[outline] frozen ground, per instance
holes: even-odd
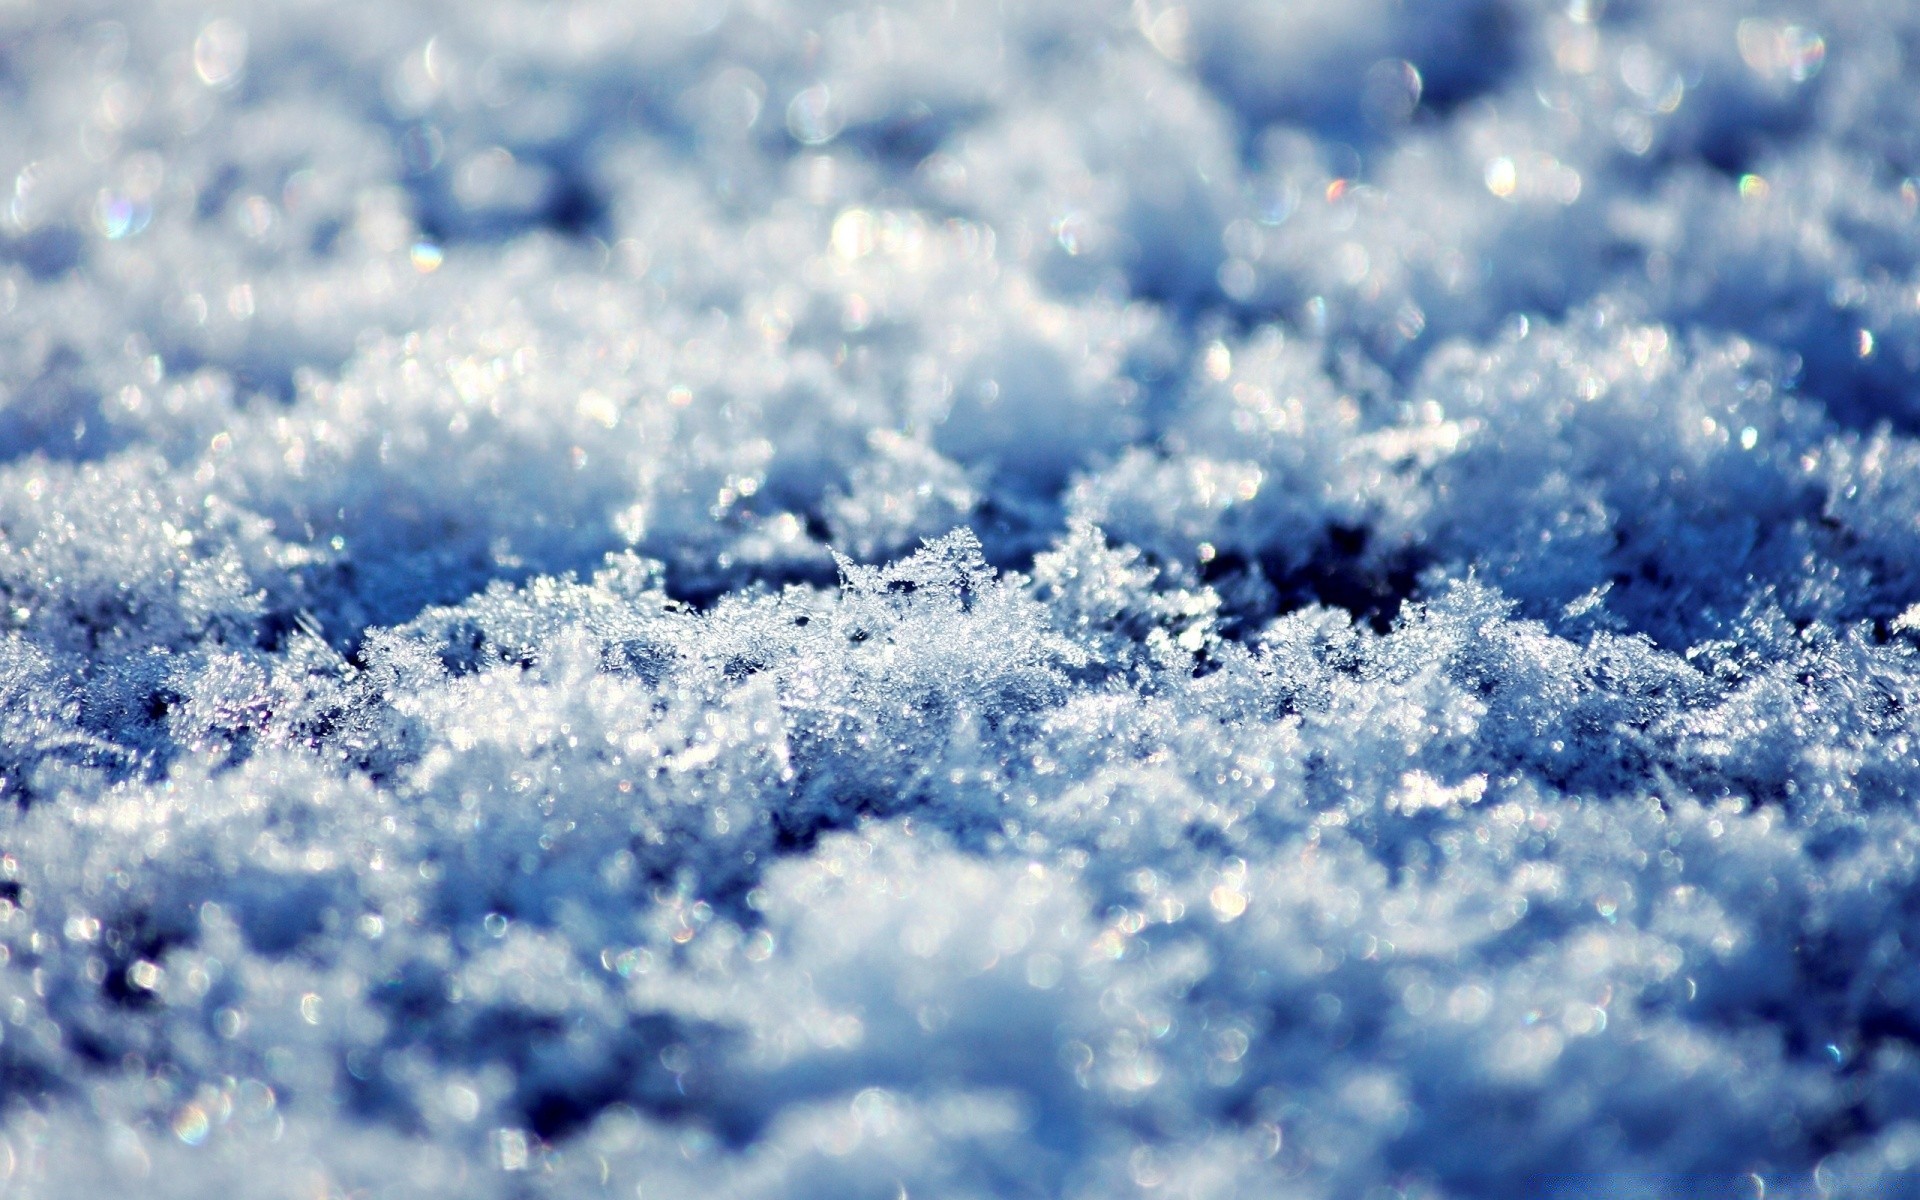
[[[1360,1200],[1920,1196],[1920,7],[1907,0],[1282,0],[918,2],[841,10],[803,0],[144,0],[0,0],[0,1177],[7,1195],[54,1197],[1150,1197]]]

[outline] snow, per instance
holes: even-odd
[[[1920,125],[1920,11],[1901,1],[1119,0],[835,7],[809,0],[0,1],[0,1049],[0,1193],[25,1196],[902,1197],[1890,1197],[1920,1190]]]

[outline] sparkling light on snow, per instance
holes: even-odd
[[[809,0],[0,1],[0,1195],[87,1196],[1524,1198],[1889,1197],[1920,1193],[1920,14],[1907,0],[1058,0],[834,6]]]

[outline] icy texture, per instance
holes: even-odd
[[[234,0],[217,5],[0,0],[0,1192],[36,1197],[1112,1197],[1485,1199],[1920,1196],[1920,7],[1905,0],[1050,0],[833,8],[806,0]]]

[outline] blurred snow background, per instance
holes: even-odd
[[[1920,10],[1906,0],[1048,0],[841,7],[801,0],[0,0],[0,1192],[18,1196],[905,1197],[1895,1197],[1920,1187]]]

